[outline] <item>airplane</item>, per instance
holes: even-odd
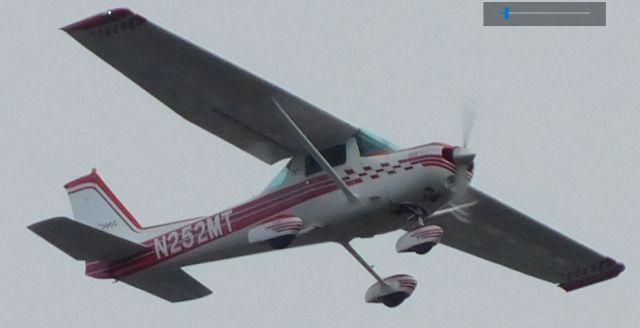
[[[352,240],[400,230],[405,232],[395,245],[397,253],[427,254],[440,243],[556,285],[570,291],[616,277],[625,269],[624,265],[565,236],[470,185],[474,172],[475,153],[467,146],[470,128],[466,126],[461,147],[439,142],[402,149],[368,131],[356,127],[322,110],[294,95],[167,31],[128,9],[117,8],[65,26],[62,30],[148,92],[180,116],[268,164],[288,160],[286,165],[260,194],[247,202],[213,214],[147,227],[142,226],[95,171],[65,184],[74,218],[56,217],[29,225],[29,229],[73,258],[85,262],[85,275],[95,278],[120,281],[171,302],[194,300],[210,294],[210,290],[183,270],[185,266],[283,249],[330,242],[340,244],[374,277],[375,283],[365,292],[365,301],[395,307],[411,296],[418,281],[406,273],[382,278],[351,245]]]

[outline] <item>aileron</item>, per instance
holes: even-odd
[[[614,277],[624,269],[622,265],[604,256],[519,212],[474,188],[470,188],[466,196],[457,202],[478,202],[458,213],[453,212],[434,218],[432,222],[443,227],[445,231],[442,243],[449,246],[524,273],[559,285],[565,289],[569,290]]]

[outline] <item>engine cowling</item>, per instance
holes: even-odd
[[[382,303],[389,307],[395,307],[399,305],[414,292],[418,282],[411,276],[406,274],[400,274],[392,276],[383,279],[383,283],[377,282],[368,289],[365,295],[365,301],[368,303]]]
[[[422,226],[406,233],[399,239],[396,245],[396,249],[398,253],[407,252],[414,252],[420,254],[425,254],[431,250],[435,245],[439,243],[443,235],[443,230],[440,226],[434,225],[430,225],[426,226]]]
[[[261,243],[269,243],[273,248],[280,249],[287,247],[293,240],[303,226],[303,221],[297,217],[289,216],[287,217],[280,217],[264,223],[252,228],[248,234],[248,240],[250,244]]]

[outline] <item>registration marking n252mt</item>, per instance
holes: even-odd
[[[157,259],[165,258],[193,248],[223,236],[228,233],[232,232],[230,218],[232,211],[230,210],[202,220],[200,220],[176,230],[171,231],[161,236],[154,239],[154,246]],[[223,228],[223,222],[226,226],[226,232]]]

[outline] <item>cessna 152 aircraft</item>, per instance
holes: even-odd
[[[31,230],[75,259],[86,261],[86,275],[96,278],[115,279],[172,302],[191,300],[208,295],[212,292],[181,269],[185,266],[287,248],[326,242],[338,242],[377,280],[366,292],[365,301],[396,307],[412,294],[418,283],[413,277],[402,273],[382,279],[350,245],[351,239],[369,237],[401,229],[407,231],[396,243],[397,252],[424,254],[440,243],[549,282],[569,291],[615,277],[625,269],[623,265],[582,245],[470,186],[475,155],[466,145],[467,135],[462,147],[441,143],[431,143],[406,149],[397,149],[384,140],[344,122],[280,88],[180,38],[126,9],[114,9],[63,27],[65,32],[187,120],[269,164],[288,158],[288,164],[262,193],[250,201],[215,214],[143,228],[95,171],[66,184],[75,219],[56,217],[28,226]]]

